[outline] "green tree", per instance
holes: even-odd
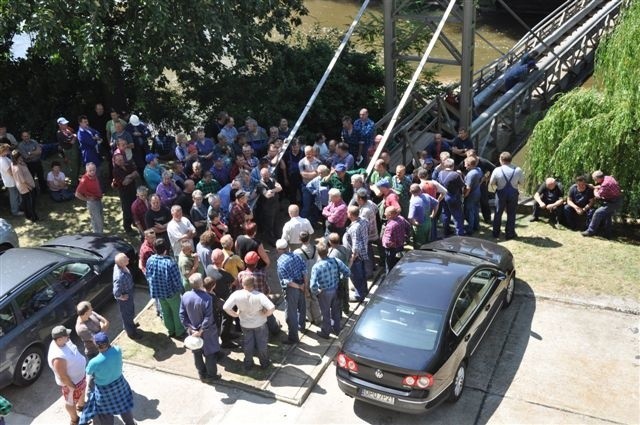
[[[276,35],[287,38],[294,27],[300,24],[300,15],[307,14],[302,0],[257,0],[253,1],[207,0],[94,0],[67,1],[63,0],[0,0],[0,61],[10,61],[9,50],[14,34],[26,32],[33,36],[33,45],[29,52],[29,58],[36,58],[48,68],[57,62],[77,72],[76,79],[99,82],[109,103],[120,108],[164,112],[178,100],[176,88],[199,87],[228,72],[229,64],[247,69],[255,69],[268,58],[276,44],[272,40]],[[168,73],[176,75],[176,86],[170,87]],[[179,105],[186,107],[187,103],[182,99]]]
[[[548,175],[554,175],[567,184],[571,183],[575,175],[584,174],[600,169],[616,178],[624,190],[624,212],[634,217],[640,216],[640,157],[638,124],[640,120],[640,44],[638,36],[640,32],[640,2],[630,2],[614,32],[598,46],[594,78],[596,82],[593,88],[573,90],[560,98],[549,111],[544,119],[537,124],[529,140],[530,150],[528,162],[530,173],[527,184],[531,190]]]

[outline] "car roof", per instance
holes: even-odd
[[[16,286],[41,270],[51,265],[67,259],[64,255],[54,251],[38,248],[15,248],[5,251],[0,257],[0,269],[2,272],[0,275],[0,297],[13,290]]]
[[[445,311],[449,308],[452,298],[471,270],[482,264],[489,265],[491,264],[480,259],[461,254],[434,250],[423,251],[419,250],[414,250],[405,254],[380,285],[376,292],[376,296],[399,302]]]

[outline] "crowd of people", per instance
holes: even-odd
[[[368,293],[368,282],[377,268],[388,272],[398,261],[407,244],[418,247],[439,237],[473,235],[480,230],[481,218],[492,225],[492,236],[501,237],[502,217],[506,211],[505,239],[515,238],[516,206],[524,176],[507,151],[499,155],[499,167],[477,155],[467,130],[462,128],[453,140],[446,140],[439,133],[411,164],[390,167],[391,155],[383,149],[378,159],[372,157],[382,139],[364,108],[356,120],[344,116],[339,138],[329,140],[321,133],[308,143],[296,137],[285,147],[290,131],[286,118],[267,131],[249,116],[238,129],[233,118],[223,111],[207,132],[204,127],[174,137],[161,130],[153,138],[149,127],[133,114],[124,120],[113,110],[107,120],[102,105],[97,105],[93,119],[100,130],[93,129],[85,115],[78,118],[78,131],[74,131],[64,117],[58,119],[57,145],[51,147],[32,140],[29,132],[22,132],[19,143],[0,123],[0,173],[10,196],[11,213],[35,221],[40,220],[36,197],[47,192],[56,203],[76,198],[85,201],[94,233],[104,232],[103,194],[112,187],[120,198],[123,232],[141,237],[138,268],[144,273],[158,313],[170,337],[187,341],[193,352],[195,366],[203,383],[218,381],[217,362],[225,356],[223,349],[243,349],[245,370],[252,370],[256,354],[261,368],[269,368],[268,340],[280,334],[281,326],[273,316],[274,306],[268,268],[274,268],[286,303],[287,335],[281,338],[283,344],[295,344],[309,323],[317,325],[321,339],[340,334],[341,313],[348,313],[350,302],[361,302]],[[561,188],[550,178],[537,191],[532,221],[547,213],[552,221],[564,220],[570,228],[584,227],[583,236],[594,235],[603,223],[605,232],[610,230],[611,217],[620,206],[621,192],[614,178],[594,171],[595,187],[579,176],[565,201]],[[143,337],[134,318],[134,281],[126,254],[119,254],[114,261],[113,293],[119,307],[126,335],[135,340]],[[116,360],[101,360],[100,364],[116,362],[119,354],[103,335],[105,324],[98,315],[91,337],[83,330],[88,355],[107,354]],[[122,389],[125,384],[111,372],[101,379],[100,366],[90,362],[85,373],[95,376],[95,388],[110,393],[112,383]],[[59,379],[71,417],[75,421],[76,393],[85,386],[67,379]],[[45,180],[41,157],[46,150],[57,156]],[[64,329],[54,329],[54,342],[61,350],[69,343]],[[288,221],[280,228],[281,205],[288,204]],[[266,248],[276,249],[278,259],[273,265]],[[489,205],[490,186],[495,193],[495,211]],[[78,306],[79,317],[89,314],[90,306]],[[373,159],[373,173],[367,177],[365,167]],[[355,291],[350,296],[349,279]],[[102,414],[93,404],[94,415]]]

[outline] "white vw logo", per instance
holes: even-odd
[[[384,375],[382,371],[380,369],[376,369],[375,374],[375,375],[378,379],[382,379]]]

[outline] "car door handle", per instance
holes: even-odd
[[[491,304],[487,304],[486,308],[485,306],[485,311],[489,311],[491,307]]]
[[[471,338],[471,334],[469,334],[465,336],[464,341],[466,342]]]

